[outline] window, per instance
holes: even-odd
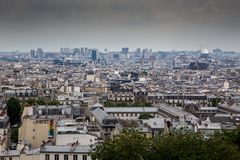
[[[48,154],[45,155],[45,160],[50,160],[50,155]]]
[[[55,154],[55,160],[59,160],[59,155],[57,154]]]
[[[87,160],[87,155],[83,155],[82,158],[83,160]]]
[[[68,160],[68,155],[64,155],[64,160]]]
[[[73,160],[78,160],[78,155],[73,155]]]

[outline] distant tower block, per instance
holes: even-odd
[[[98,59],[97,55],[98,57],[97,50],[95,48],[93,51],[92,49],[92,53],[91,57],[92,61],[97,61],[97,57]]]
[[[152,55],[151,54],[150,59],[152,64],[152,68],[154,68],[154,64],[156,59],[156,56]]]
[[[35,56],[36,58],[35,50],[31,50],[30,53],[30,57],[34,58]]]
[[[127,48],[122,48],[122,53],[126,54],[129,53],[129,48],[125,47]]]

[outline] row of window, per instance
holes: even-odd
[[[135,98],[131,97],[130,98],[126,97],[125,98],[123,97],[119,97],[115,98],[117,97],[113,98],[109,97],[109,100],[121,101],[124,100],[133,100]]]
[[[124,117],[122,116],[126,116],[129,117],[127,116],[133,117],[133,116],[137,117],[142,113],[121,113],[123,114],[119,113],[110,113],[110,115],[120,117],[118,116]],[[152,116],[156,116],[156,114],[151,114]]]
[[[48,124],[48,120],[39,120],[37,121],[33,121],[33,124]]]
[[[149,96],[148,99],[164,99],[169,100],[167,99],[171,100],[173,99],[186,100],[207,100],[207,98],[205,97],[163,97],[153,96]]]
[[[199,110],[202,112],[209,113],[214,113],[218,111],[216,110]]]
[[[0,160],[6,160],[8,159],[6,159],[3,157],[2,156]],[[12,160],[12,157],[8,157],[10,158],[7,160]]]
[[[60,158],[59,154],[55,154],[54,156],[54,160],[60,160]],[[72,155],[72,159],[75,160],[79,160],[78,157],[79,159],[79,155]],[[49,154],[45,154],[45,160],[50,160],[50,155]],[[69,160],[69,158],[70,156],[65,154],[64,157],[64,159],[62,160]],[[87,155],[82,155],[82,160],[87,160]]]

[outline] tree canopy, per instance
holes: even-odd
[[[138,119],[146,119],[153,118],[155,117],[148,113],[143,113],[139,115],[141,116],[138,117]]]
[[[113,138],[115,139],[105,141],[103,145],[99,145],[96,149],[96,150],[92,155],[92,159],[105,160],[137,160],[144,159],[146,158],[146,154],[148,151],[148,149],[150,141],[147,139],[141,134],[133,130],[129,130],[124,132],[124,134],[121,134],[115,137]]]
[[[35,99],[29,99],[25,101],[26,104],[31,106],[32,105],[60,105],[60,102],[57,100],[56,99],[52,100],[46,100],[42,98],[38,98],[37,100]]]
[[[21,116],[20,112],[21,113],[20,101],[18,99],[14,98],[10,98],[7,102],[7,115],[9,116],[10,120],[10,124],[12,125],[19,124],[20,122]]]
[[[125,131],[125,132],[115,137],[111,140],[109,140],[98,146],[96,148],[93,154],[91,155],[93,159],[104,160],[164,160],[229,160],[235,160],[240,159],[239,144],[238,140],[240,131],[228,132],[219,133],[214,135],[208,139],[204,139],[202,135],[197,133],[175,134],[170,134],[153,139],[148,139],[143,136],[139,133],[135,131]]]
[[[220,104],[221,100],[220,98],[214,98],[212,99],[211,100],[212,106],[216,107],[218,104],[219,102]]]

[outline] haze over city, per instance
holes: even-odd
[[[240,17],[240,0],[0,0],[0,160],[240,160]]]
[[[133,49],[140,47],[143,48],[151,48],[154,50],[195,50],[199,49],[198,45],[202,45],[209,49],[220,48],[227,50],[240,51],[239,45],[240,37],[240,0],[146,0],[122,0],[120,1],[110,0],[17,0],[0,0],[0,51],[11,51],[15,50],[28,51],[33,48],[41,47],[45,50],[52,51],[59,51],[59,47],[95,47],[101,49],[107,48],[113,50],[118,50],[123,47],[129,47]]]

